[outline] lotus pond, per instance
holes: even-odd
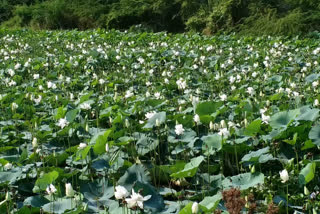
[[[98,30],[88,31],[32,31],[26,30],[12,31],[0,30],[0,213],[136,213],[182,214],[201,213],[308,213],[317,214],[320,209],[320,128],[319,117],[320,41],[315,39],[270,37],[202,36],[195,34],[140,33]]]

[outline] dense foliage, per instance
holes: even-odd
[[[35,29],[86,29],[90,28],[127,29],[133,26],[141,24],[143,30],[176,32],[189,31],[202,32],[206,34],[214,34],[222,32],[237,32],[247,35],[249,34],[256,35],[266,34],[271,35],[293,35],[320,30],[320,4],[318,0],[106,0],[0,0],[0,23],[6,27],[31,27]]]
[[[46,212],[63,213],[70,209],[77,213],[89,212],[94,213],[136,213],[144,209],[144,213],[191,213],[196,211],[204,213],[240,213],[285,213],[287,209],[291,213],[315,213],[320,209],[319,174],[320,161],[319,86],[320,70],[319,63],[320,40],[298,38],[290,40],[272,37],[240,38],[229,36],[204,37],[196,34],[130,33],[98,30],[92,31],[14,31],[10,32],[2,30],[0,37],[0,212],[38,213],[41,208]]]

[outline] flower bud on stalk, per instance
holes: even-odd
[[[199,208],[199,204],[196,202],[194,202],[192,206],[192,214],[194,214],[198,213]]]
[[[34,137],[32,141],[32,147],[35,149],[38,147],[37,138]]]

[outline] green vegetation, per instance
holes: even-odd
[[[227,33],[234,32],[247,35],[260,35],[264,34],[273,35],[292,35],[303,34],[320,29],[320,4],[318,0],[0,0],[0,21],[3,27],[11,28],[30,27],[34,29],[87,29],[91,28],[124,29],[128,29],[133,26],[140,25],[140,30],[178,32],[188,31],[201,32],[205,34]]]
[[[234,214],[317,213],[320,209],[320,118],[320,69],[319,65],[320,39],[275,37],[201,36],[197,34],[140,33],[99,30],[86,31],[38,31],[24,30],[14,31],[0,30],[0,213],[88,213],[133,214],[144,213],[171,214],[210,214],[214,213]]]

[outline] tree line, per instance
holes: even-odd
[[[175,33],[188,31],[204,33],[210,35],[220,33],[229,33],[234,32],[247,35],[294,35],[303,34],[316,31],[320,29],[320,0],[0,0],[0,22],[2,27],[9,28],[18,28],[47,29],[78,29],[82,30],[94,28],[121,29],[119,30],[134,29],[146,31],[166,31]]]

